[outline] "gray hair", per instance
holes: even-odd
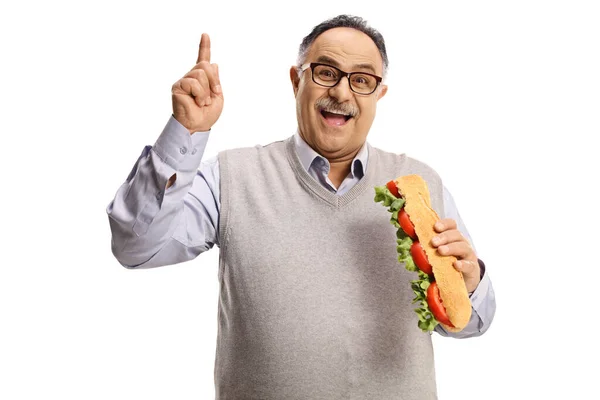
[[[372,39],[379,51],[383,61],[383,77],[385,77],[387,72],[389,62],[383,37],[377,30],[369,26],[365,20],[360,17],[347,15],[343,14],[325,21],[314,27],[310,34],[305,37],[300,45],[297,61],[299,68],[305,61],[309,48],[319,35],[330,29],[341,27],[352,28],[364,33]]]

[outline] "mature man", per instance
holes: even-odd
[[[493,318],[495,307],[494,292],[482,262],[478,260],[452,199],[438,175],[425,164],[402,155],[388,153],[368,145],[366,138],[375,116],[377,102],[386,94],[387,86],[382,82],[388,63],[383,37],[359,18],[342,15],[318,25],[301,43],[298,64],[289,70],[297,105],[298,130],[291,138],[264,146],[223,151],[214,159],[200,163],[210,130],[220,115],[224,100],[216,64],[210,64],[210,37],[202,35],[197,65],[173,86],[173,115],[153,147],[147,146],[107,210],[113,235],[112,251],[122,265],[133,268],[152,267],[188,261],[217,244],[220,248],[220,277],[219,326],[215,368],[216,397],[220,399],[428,399],[437,398],[431,336],[419,330],[411,304],[413,295],[408,282],[415,277],[396,262],[394,229],[374,199],[374,187],[402,174],[419,173],[428,182],[433,207],[444,217],[435,227],[439,234],[433,243],[441,254],[457,256],[456,268],[463,272],[473,308],[471,321],[461,333],[451,334],[438,327],[439,334],[457,337],[472,337],[486,332]]]

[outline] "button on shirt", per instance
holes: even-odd
[[[122,265],[129,268],[147,268],[173,264],[190,260],[218,244],[218,226],[220,206],[218,158],[214,157],[206,161],[201,162],[210,132],[197,132],[192,135],[172,116],[153,147],[146,145],[126,181],[121,186],[107,208],[112,234],[112,252]],[[359,182],[368,168],[368,147],[364,145],[352,162],[350,172],[337,189],[328,177],[330,162],[316,152],[296,133],[294,137],[297,152],[302,165],[313,178],[330,191],[342,195]],[[439,324],[435,330],[444,336],[461,337],[479,336],[487,330],[495,313],[495,296],[488,273],[483,265],[481,282],[470,297],[473,310],[470,322],[460,333],[447,332]],[[453,199],[448,190],[444,187],[443,196],[444,204],[443,217],[456,220],[459,231],[474,245],[459,214]],[[165,191],[166,183],[174,173],[177,177],[175,183]]]

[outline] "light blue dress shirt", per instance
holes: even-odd
[[[112,252],[122,265],[129,268],[148,268],[188,261],[217,244],[220,209],[219,178],[219,166],[217,157],[201,162],[210,132],[197,132],[192,135],[172,116],[154,146],[146,146],[126,180],[121,186],[106,209],[112,233]],[[352,188],[364,175],[368,166],[368,146],[363,146],[352,162],[350,172],[337,189],[328,178],[330,166],[328,160],[317,153],[296,133],[294,137],[297,152],[303,166],[312,177],[332,192],[342,195]],[[495,313],[495,296],[488,274],[484,268],[481,282],[470,297],[473,311],[469,324],[460,333],[449,333],[438,325],[435,330],[443,335],[461,338],[481,335],[488,329]],[[444,187],[444,217],[456,220],[460,232],[474,245],[459,214],[450,192]],[[174,173],[177,177],[175,183],[165,191],[166,183]]]

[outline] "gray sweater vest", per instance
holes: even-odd
[[[437,174],[426,165],[408,157],[385,152],[369,146],[369,158],[365,176],[346,194],[339,196],[326,190],[304,170],[295,151],[293,137],[267,146],[229,150],[219,154],[221,185],[220,241],[218,334],[215,369],[216,399],[258,399],[277,400],[312,399],[437,399],[431,336],[418,329],[409,280],[416,279],[416,274],[407,271],[397,262],[395,229],[389,222],[389,213],[379,204],[374,202],[374,188],[400,175],[418,173],[427,181],[431,194],[433,208],[441,215],[443,210],[442,184]]]

